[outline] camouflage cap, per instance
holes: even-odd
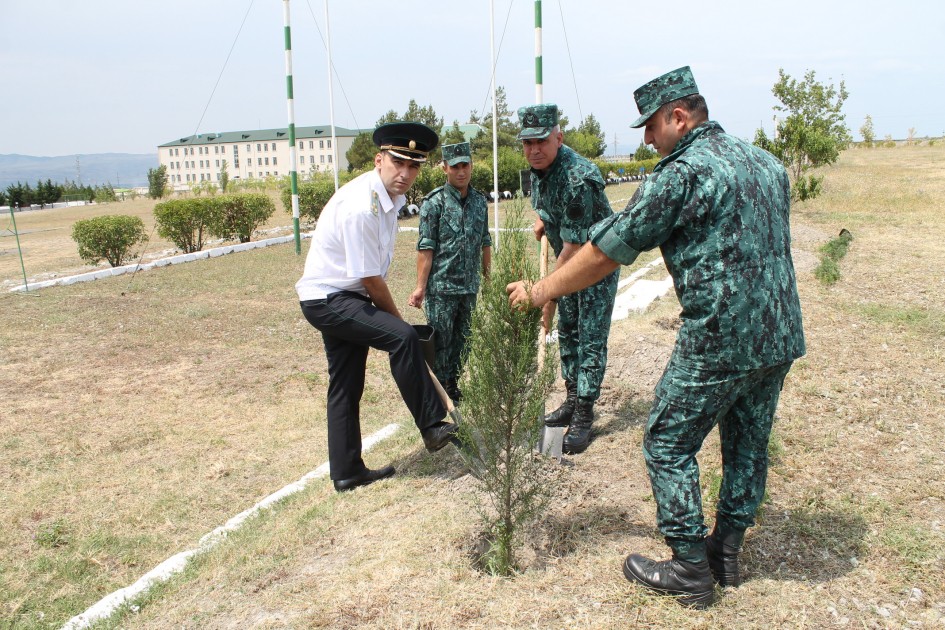
[[[450,166],[454,166],[460,163],[471,163],[471,156],[470,145],[467,141],[455,144],[443,145],[442,150],[443,161]]]
[[[414,122],[392,122],[377,127],[373,134],[373,143],[383,151],[387,151],[392,155],[402,159],[420,163],[426,162],[428,153],[434,149],[438,143],[438,137],[435,131],[420,123]]]
[[[549,136],[552,130],[558,123],[558,109],[556,105],[551,103],[520,107],[517,113],[523,128],[517,136],[518,140],[535,139],[543,139]]]
[[[648,82],[633,92],[640,116],[630,127],[637,128],[644,126],[647,121],[663,105],[678,99],[698,93],[698,88],[688,65],[666,73],[659,77]]]

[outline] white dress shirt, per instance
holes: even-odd
[[[330,199],[317,220],[302,276],[295,286],[300,301],[325,298],[332,293],[344,290],[368,295],[361,278],[379,276],[385,280],[393,257],[397,229],[398,211],[406,202],[405,196],[399,195],[391,199],[376,169],[361,175],[340,188]]]

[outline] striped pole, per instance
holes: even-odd
[[[535,87],[535,101],[538,105],[543,102],[543,87],[542,64],[542,15],[541,0],[535,0],[535,78],[536,82]]]
[[[291,45],[290,6],[290,0],[283,0],[284,18],[285,56],[289,143],[290,179],[292,209],[296,254],[301,255],[300,221],[298,186],[296,138],[294,107],[294,98]]]

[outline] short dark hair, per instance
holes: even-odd
[[[707,120],[709,115],[708,109],[704,97],[700,94],[693,94],[664,104],[660,108],[666,122],[670,120],[672,111],[677,108],[683,109],[690,113],[693,117],[699,121]]]

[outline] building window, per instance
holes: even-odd
[[[314,141],[310,140],[309,143],[309,149],[314,149]]]
[[[220,160],[216,160],[216,167],[220,168]]]
[[[304,148],[304,141],[301,140],[297,143],[299,144],[299,148],[300,150]]]
[[[319,143],[319,147],[320,149],[324,149],[324,140],[320,140]]]
[[[265,165],[269,165],[269,159],[267,156],[264,160]]]
[[[272,160],[273,165],[277,165],[277,157],[275,156],[273,156]]]
[[[314,164],[315,162],[315,157],[314,155],[310,155],[309,158],[309,162],[310,164]]]
[[[318,157],[320,157],[320,161],[321,163],[325,163],[325,157],[326,156],[322,155]]]
[[[258,177],[262,178],[263,176],[263,172],[261,171],[258,172]]]
[[[330,139],[326,142],[328,142],[328,145],[327,145],[330,150],[332,148],[331,144],[331,140]]]
[[[256,148],[257,152],[262,151],[260,143],[257,143]]]
[[[247,152],[251,152],[251,144],[247,144],[246,146],[246,150]]]
[[[299,155],[299,162],[300,164],[304,164],[304,156]]]
[[[332,159],[333,157],[332,155],[328,155],[328,163],[332,163]]]

